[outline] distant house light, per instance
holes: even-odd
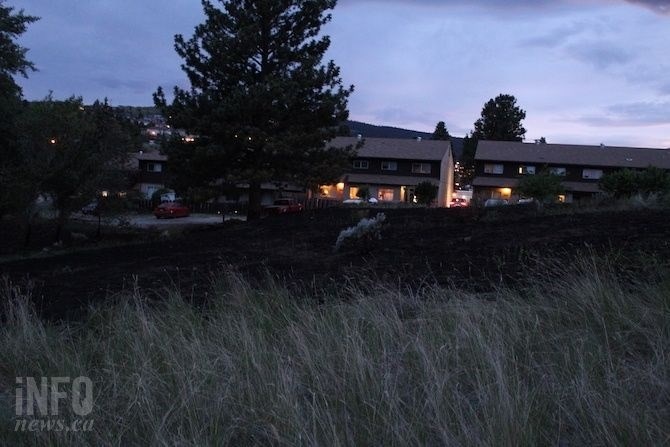
[[[56,144],[57,140],[54,138],[52,138],[49,140],[50,144]]]

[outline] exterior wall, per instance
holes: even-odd
[[[439,186],[437,201],[439,206],[448,206],[453,190],[453,180],[454,176],[453,165],[453,156],[450,149],[442,160],[404,160],[388,158],[368,158],[362,157],[354,159],[354,161],[368,161],[368,169],[354,169],[352,161],[352,168],[348,170],[348,174],[363,174],[389,178],[389,183],[398,183],[392,179],[398,177],[412,178],[412,183],[405,185],[387,185],[381,181],[373,184],[348,182],[344,184],[343,190],[335,196],[343,200],[353,198],[352,188],[367,186],[369,190],[369,196],[383,202],[412,202],[414,186],[428,179]],[[412,172],[412,168],[415,163],[429,164],[431,172],[426,174]],[[397,170],[382,170],[382,162],[397,162]],[[331,187],[329,187],[329,196],[333,196]],[[392,192],[392,200],[388,200]]]
[[[566,172],[562,179],[563,182],[572,182],[592,188],[599,183],[599,179],[587,179],[583,178],[583,173],[584,169],[599,169],[603,171],[603,175],[616,171],[619,169],[605,166],[585,166],[565,164],[546,164],[519,162],[506,162],[477,160],[475,163],[475,177],[480,177],[492,179],[499,178],[501,179],[500,187],[480,186],[474,186],[474,199],[480,201],[490,198],[507,198],[512,204],[520,197],[515,192],[513,187],[507,189],[512,189],[511,194],[505,195],[504,187],[509,185],[503,185],[502,179],[515,179],[520,180],[529,174],[519,174],[519,170],[520,166],[535,166],[537,174],[544,170],[558,167],[565,168]],[[594,196],[595,192],[577,191],[567,191],[563,198],[566,203],[570,203],[577,200]],[[485,164],[503,164],[503,170],[502,174],[485,173]]]
[[[437,203],[439,207],[447,207],[450,205],[453,194],[454,176],[454,162],[452,150],[448,150],[443,159],[440,165],[440,180],[438,192]]]
[[[352,168],[348,170],[348,173],[353,174],[369,174],[378,175],[401,176],[409,176],[428,179],[432,178],[436,179],[440,178],[441,166],[441,161],[407,160],[376,158],[357,158],[353,161],[368,161],[369,165],[367,169],[358,169]],[[412,173],[412,165],[415,163],[426,163],[431,165],[431,174]],[[380,169],[385,161],[397,162],[397,170],[393,171]]]
[[[582,176],[584,169],[601,169],[606,174],[618,170],[614,168],[602,166],[584,166],[565,164],[544,164],[520,162],[509,162],[487,161],[477,160],[475,163],[475,177],[504,178],[515,178],[519,179],[526,176],[518,173],[519,166],[535,166],[537,174],[546,169],[558,167],[562,167],[566,169],[566,174],[563,178],[564,181],[577,182],[581,182],[589,184],[597,184],[599,180],[585,179]],[[484,172],[484,166],[487,164],[503,164],[503,174],[492,174]]]
[[[166,165],[164,161],[139,160],[138,184],[139,183],[157,184],[164,185],[166,182],[167,177],[166,170]],[[161,171],[159,172],[148,171],[148,163],[161,164]]]
[[[164,188],[163,184],[144,183],[140,183],[136,186],[142,194],[144,194],[145,198],[150,199],[155,191]]]

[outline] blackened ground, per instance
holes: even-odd
[[[428,282],[463,287],[476,291],[489,290],[500,283],[524,286],[520,282],[526,270],[549,259],[570,260],[585,253],[616,255],[622,268],[634,270],[641,260],[654,257],[664,263],[670,259],[670,210],[604,211],[550,215],[528,208],[511,206],[493,210],[461,209],[385,209],[388,225],[384,228],[381,240],[359,246],[349,246],[337,253],[332,249],[340,231],[366,217],[374,215],[381,210],[335,208],[297,215],[277,216],[250,223],[236,222],[195,230],[167,240],[89,250],[40,258],[0,263],[0,271],[15,283],[34,284],[33,296],[41,312],[49,316],[65,316],[88,302],[104,299],[125,288],[136,286],[159,297],[166,288],[179,288],[185,296],[199,302],[208,298],[212,277],[231,267],[250,277],[261,278],[269,273],[292,285],[324,290],[362,278],[403,283],[410,287]]]

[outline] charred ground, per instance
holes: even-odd
[[[584,253],[613,256],[620,268],[633,272],[644,267],[645,259],[665,263],[670,257],[670,210],[644,210],[572,212],[568,209],[541,213],[531,208],[507,207],[494,210],[468,209],[354,209],[338,208],[305,213],[299,216],[280,216],[250,223],[238,222],[197,229],[163,240],[79,251],[0,263],[0,272],[16,284],[31,285],[38,308],[47,316],[62,316],[79,309],[86,303],[103,299],[130,287],[139,287],[159,297],[169,288],[179,288],[184,296],[199,302],[207,299],[212,277],[231,267],[253,278],[262,278],[268,274],[297,287],[308,287],[317,291],[340,287],[348,281],[387,281],[415,287],[426,284],[454,285],[476,291],[485,291],[502,284],[523,287],[523,278],[527,269],[552,268],[552,260],[567,262]],[[341,230],[381,211],[386,213],[388,224],[382,232],[382,239],[362,246],[349,246],[336,253],[333,246]]]

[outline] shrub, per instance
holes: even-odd
[[[361,199],[364,200],[368,200],[370,196],[370,190],[368,186],[360,186],[356,194],[356,197]]]
[[[561,184],[561,177],[545,171],[537,174],[538,175],[529,175],[522,178],[519,182],[517,190],[523,196],[535,199],[541,203],[551,202],[555,201],[556,197],[564,192],[564,189]]]
[[[626,169],[612,172],[605,175],[600,179],[600,187],[606,192],[618,198],[633,196],[637,194],[664,194],[670,192],[670,174],[663,169],[651,166],[643,171],[637,171]]]
[[[433,202],[437,196],[438,190],[438,186],[428,181],[425,181],[418,184],[415,188],[415,194],[417,198],[418,203],[427,205]]]
[[[335,251],[339,251],[345,243],[351,243],[349,242],[369,244],[372,241],[381,239],[381,230],[386,219],[386,215],[383,213],[379,213],[373,218],[364,218],[360,220],[356,226],[350,227],[343,230],[339,234],[335,244]]]

